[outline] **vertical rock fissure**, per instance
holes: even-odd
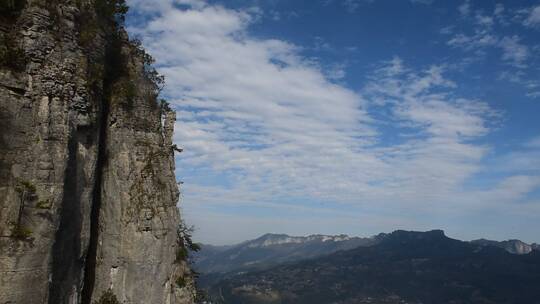
[[[79,280],[82,262],[78,257],[81,247],[81,241],[80,237],[82,218],[80,206],[81,204],[79,181],[78,146],[78,133],[76,130],[69,140],[68,145],[68,158],[65,173],[63,195],[60,210],[60,221],[52,251],[52,278],[49,288],[49,299],[48,303],[67,303],[68,298]]]
[[[90,304],[95,280],[95,270],[97,259],[97,247],[99,235],[99,216],[101,204],[102,175],[105,157],[106,157],[106,138],[107,110],[108,106],[106,101],[103,102],[102,116],[100,120],[98,155],[96,167],[96,175],[90,219],[90,235],[89,244],[84,267],[84,273],[83,288],[81,294],[81,304]]]
[[[81,293],[81,304],[91,304],[92,296],[95,280],[95,271],[97,260],[97,250],[99,235],[99,220],[101,205],[101,201],[102,179],[106,156],[106,130],[108,118],[108,103],[106,99],[102,103],[102,114],[99,123],[99,130],[98,153],[96,167],[95,185],[93,191],[93,198],[90,219],[90,233],[89,244],[84,267],[83,287]]]
[[[108,93],[104,95],[106,96],[102,98],[101,113],[99,120],[99,130],[98,153],[96,167],[95,185],[93,191],[93,199],[90,218],[90,235],[89,244],[84,269],[83,288],[81,294],[81,304],[91,304],[93,291],[95,283],[95,275],[96,269],[98,244],[100,225],[100,213],[102,202],[102,190],[103,174],[107,156],[107,130],[109,111]]]
[[[96,175],[94,188],[92,198],[92,207],[90,215],[90,239],[84,267],[84,273],[83,288],[81,294],[81,304],[90,304],[92,300],[92,295],[94,287],[97,258],[97,251],[99,235],[99,215],[101,207],[101,193],[103,178],[103,173],[105,165],[105,160],[107,156],[107,125],[109,109],[107,98],[103,98],[101,113],[101,117],[99,119],[99,130],[98,153],[96,165]]]
[[[96,275],[97,256],[100,228],[100,215],[102,204],[103,175],[106,165],[107,157],[107,132],[109,125],[109,120],[110,104],[112,85],[118,77],[117,73],[113,70],[117,65],[116,59],[120,51],[116,43],[116,35],[113,35],[113,41],[108,43],[105,54],[105,76],[103,81],[103,85],[101,109],[101,115],[99,119],[99,129],[98,152],[96,167],[96,172],[95,185],[93,191],[93,199],[91,213],[89,246],[84,267],[84,271],[83,288],[81,294],[81,304],[91,304],[95,285]]]

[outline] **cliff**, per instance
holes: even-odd
[[[137,43],[130,41],[121,24],[127,8],[122,0],[0,0],[0,303],[77,303],[88,304],[97,302],[111,291],[120,303],[193,303],[195,294],[190,270],[186,262],[180,215],[176,205],[179,193],[174,174],[174,153],[171,139],[176,115],[158,97],[162,79],[151,66],[151,59]]]

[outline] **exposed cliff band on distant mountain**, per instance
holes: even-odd
[[[524,243],[520,240],[516,240],[496,241],[484,239],[475,240],[471,241],[471,243],[482,246],[493,246],[498,247],[504,249],[510,253],[517,254],[527,254],[535,250],[540,250],[540,245],[535,243],[531,244]]]
[[[177,233],[181,220],[176,204],[180,193],[175,182],[172,137],[175,115],[158,97],[162,79],[151,66],[151,59],[137,43],[130,41],[121,25],[127,8],[122,0],[0,0],[0,303],[20,304],[37,303],[61,304],[68,303],[92,304],[106,294],[122,303],[192,303],[194,294],[190,272],[185,261],[182,235]]]

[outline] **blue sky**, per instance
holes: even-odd
[[[180,205],[186,222],[196,225],[196,238],[205,243],[224,244],[237,242],[270,232],[300,235],[317,233],[367,236],[396,229],[443,229],[452,237],[467,239],[483,237],[498,239],[516,238],[540,242],[540,109],[540,1],[346,0],[217,0],[128,0],[131,7],[127,25],[131,35],[139,37],[156,60],[157,69],[168,78],[164,94],[177,111],[175,142],[186,151],[177,157],[177,179],[184,181]]]

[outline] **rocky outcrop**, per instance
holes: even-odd
[[[477,245],[484,247],[485,246],[492,246],[501,248],[512,254],[521,254],[519,255],[528,254],[533,250],[537,250],[537,244],[528,244],[516,239],[503,241],[496,241],[484,239],[479,239],[477,240],[472,240],[471,243]]]
[[[120,303],[193,303],[194,290],[189,268],[182,254],[183,241],[177,230],[181,222],[177,204],[179,194],[174,175],[174,158],[171,140],[175,114],[157,100],[161,79],[150,66],[150,58],[137,43],[131,43],[121,24],[125,8],[122,0],[26,0],[0,0],[0,303],[93,303],[110,289]]]

